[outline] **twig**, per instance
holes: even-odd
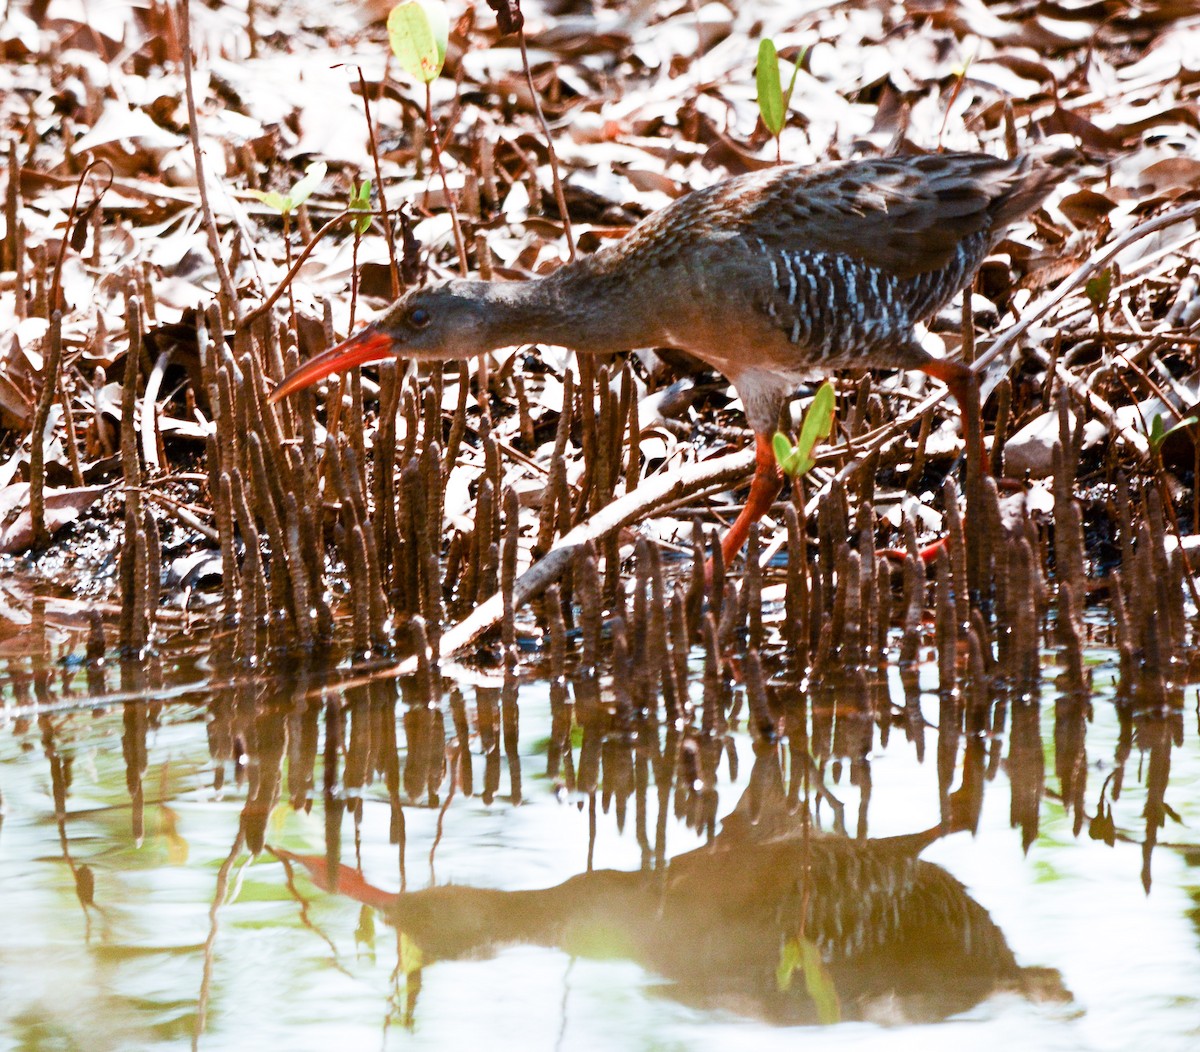
[[[178,501],[166,495],[148,488],[144,488],[140,491],[148,498],[152,500],[184,525],[205,537],[214,544],[219,544],[220,538],[217,530],[205,523]]]
[[[1158,230],[1200,217],[1200,202],[1161,214],[1132,229],[1092,257],[1084,266],[1064,280],[1026,312],[1019,322],[1007,329],[971,366],[978,373],[997,358],[1008,352],[1025,332],[1059,305],[1075,290],[1085,285],[1088,280],[1124,249]],[[1180,243],[1177,248],[1200,236],[1200,229],[1188,239]],[[986,399],[986,391],[980,397]]]
[[[44,451],[44,435],[57,389],[62,353],[61,327],[62,311],[54,308],[51,312],[48,336],[49,345],[42,372],[42,385],[32,423],[30,453],[30,483],[29,496],[34,548],[39,548],[49,541],[49,534],[45,526],[44,486],[45,482]]]
[[[314,234],[312,239],[292,264],[282,280],[264,302],[246,314],[241,320],[241,327],[247,327],[266,314],[289,287],[303,265],[319,243],[337,224],[351,215],[351,210],[345,209],[326,223]]]
[[[517,31],[521,56],[533,106],[546,141],[555,199],[563,223],[564,233],[568,248],[569,258],[572,263],[576,258],[576,249],[563,186],[560,175],[557,157],[551,133],[542,109],[539,97],[532,75],[527,50],[526,38],[522,24]]]
[[[364,113],[367,126],[371,154],[374,166],[386,241],[388,248],[393,299],[398,298],[401,290],[399,265],[397,261],[390,217],[385,194],[376,135],[371,115],[366,83],[361,67],[357,67],[359,82],[364,105]]]
[[[67,247],[72,241],[78,210],[79,198],[88,176],[98,166],[103,165],[108,171],[108,183],[98,192],[95,200],[89,207],[87,215],[98,207],[102,198],[113,183],[114,173],[110,164],[103,160],[92,160],[78,178],[73,199],[64,226],[64,234],[59,246],[53,272],[50,302],[51,310],[59,309],[61,305],[61,276]]]
[[[461,272],[464,277],[468,274],[468,262],[465,243],[454,199],[451,193],[442,161],[440,143],[436,124],[433,119],[432,108],[431,82],[425,81],[425,118],[430,137],[431,152],[435,167],[441,179],[452,226]]]
[[[240,323],[235,287],[224,260],[218,230],[208,197],[193,86],[190,33],[190,17],[189,0],[179,0],[181,24],[179,28],[185,89],[189,124],[189,137],[192,144],[199,197],[210,249],[217,275],[235,327]]]

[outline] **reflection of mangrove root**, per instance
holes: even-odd
[[[842,1018],[877,1018],[885,1021],[934,1020],[968,1009],[998,989],[1044,998],[1066,997],[1056,971],[1019,968],[1003,936],[982,907],[944,870],[915,856],[937,833],[878,840],[792,836],[762,842],[724,834],[711,845],[673,859],[663,872],[592,871],[545,890],[511,892],[447,885],[393,896],[367,885],[358,874],[343,867],[338,890],[385,910],[391,921],[421,948],[425,959],[470,957],[513,942],[553,946],[576,955],[630,958],[674,981],[670,994],[690,1003],[727,1007],[780,1021],[815,1021],[819,1013],[807,991],[814,988],[812,975],[781,987],[778,974],[785,947],[802,939],[820,952],[822,981],[833,985]],[[318,882],[328,887],[325,859],[278,853],[306,864]]]

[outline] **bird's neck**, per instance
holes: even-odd
[[[655,344],[658,339],[655,322],[647,317],[647,311],[635,307],[636,290],[625,280],[609,280],[592,272],[587,259],[564,266],[550,275],[525,281],[487,283],[485,295],[489,303],[489,340],[496,348],[524,343],[544,343],[567,347],[585,353],[611,353]]]

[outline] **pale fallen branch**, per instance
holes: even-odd
[[[158,398],[166,371],[173,357],[173,350],[167,350],[158,355],[147,379],[142,402],[140,438],[142,446],[143,459],[150,475],[158,475],[163,471],[159,458]]]

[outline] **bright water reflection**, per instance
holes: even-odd
[[[0,746],[0,991],[4,1048],[381,1047],[605,1048],[866,1047],[1095,1049],[1192,1048],[1200,1034],[1199,842],[1200,774],[1193,714],[1122,716],[1110,697],[1096,696],[1092,713],[1047,694],[1042,705],[992,699],[985,712],[957,713],[933,693],[857,696],[852,688],[806,694],[777,685],[772,701],[789,737],[757,750],[741,718],[698,712],[679,736],[612,710],[604,686],[597,706],[587,683],[573,683],[573,709],[539,679],[463,678],[426,706],[414,685],[387,678],[342,690],[331,671],[249,677],[184,644],[134,673],[63,665],[81,643],[71,626],[48,619],[9,637],[4,668],[5,734]],[[819,825],[828,832],[837,820],[873,843],[807,837],[782,793],[805,799],[805,770]],[[1102,789],[1113,812],[1114,845],[1090,837]],[[1143,892],[1147,818],[1166,806],[1150,861],[1151,893]],[[331,864],[343,867],[339,894],[322,891],[311,879]],[[124,689],[148,696],[132,704],[77,704]],[[725,819],[741,800],[741,812],[706,850],[708,818]],[[798,1033],[788,1024],[831,1016],[846,1021]],[[1087,815],[1062,806],[1063,771]],[[977,831],[933,836],[942,819]],[[778,989],[780,963],[795,965],[788,993]],[[28,716],[32,701],[77,707]],[[938,725],[986,728],[976,735],[939,734]],[[1095,682],[1108,684],[1112,671],[1099,654]],[[823,963],[795,964],[813,946]],[[829,792],[816,804],[819,770]]]

